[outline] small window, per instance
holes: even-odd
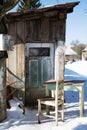
[[[50,56],[50,48],[29,48],[29,56]]]

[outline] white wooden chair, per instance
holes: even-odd
[[[41,117],[44,116],[51,118],[54,118],[57,126],[58,124],[58,114],[60,113],[62,117],[62,121],[64,121],[64,83],[62,82],[63,83],[55,82],[55,87],[56,89],[54,91],[54,95],[55,93],[54,97],[48,97],[50,92],[51,91],[52,91],[51,85],[51,81],[49,85],[47,83],[46,86],[46,95],[47,97],[46,98],[38,99],[38,123],[41,123]],[[56,114],[52,115],[51,116],[50,110],[51,112],[50,106],[53,107],[54,107],[54,113]],[[42,108],[43,105],[47,106],[46,107],[46,113],[43,113]],[[61,107],[60,111],[59,108],[59,107]]]

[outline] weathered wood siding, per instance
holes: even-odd
[[[13,51],[9,51],[8,54],[8,58],[6,64],[8,69],[7,70],[7,80],[11,85],[12,86],[14,87],[12,88],[17,88],[17,91],[19,91],[19,90],[24,93],[25,85],[25,57],[24,52],[25,54],[24,48],[24,44],[17,44],[19,45],[15,45]]]
[[[47,43],[54,43],[59,40],[61,41],[62,39],[64,42],[65,38],[65,29],[66,25],[65,27],[66,22],[65,24],[66,18],[66,14],[65,12],[61,14],[60,13],[56,15],[52,16],[50,16],[51,14],[49,16],[49,18],[47,14],[43,16],[38,17],[29,19],[28,17],[26,20],[26,14],[24,19],[23,20],[20,16],[20,19],[14,19],[14,22],[12,18],[10,21],[10,24],[8,21],[8,26],[9,28],[8,33],[11,34],[15,35],[15,42],[16,44],[21,43],[36,43],[40,42]]]
[[[17,67],[16,62],[17,58],[16,51],[16,47],[15,45],[13,51],[8,51],[8,57],[6,66],[11,70],[11,72],[15,74],[16,76]],[[10,81],[10,79],[12,83],[14,80],[15,80],[13,75],[12,78],[10,75],[12,74],[8,74],[8,71],[7,72],[8,76],[7,74],[7,81]]]
[[[48,18],[50,19],[46,18],[48,19],[45,18],[43,21],[43,19],[39,19],[30,21],[27,21],[26,24],[27,25],[26,28],[27,35],[26,40],[27,43],[32,42],[49,42],[47,43],[51,42],[51,43],[56,41],[57,39],[59,40],[63,40],[65,39],[64,35],[65,37],[64,33],[65,35],[65,23],[64,25],[65,21],[64,20],[60,20],[60,21],[56,18]],[[59,33],[60,31],[61,33],[61,34]]]

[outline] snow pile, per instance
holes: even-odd
[[[0,123],[0,130],[66,130],[87,130],[87,83],[85,83],[84,88],[85,93],[84,94],[85,99],[84,104],[84,116],[81,118],[79,115],[79,97],[78,92],[72,92],[66,93],[66,97],[65,112],[65,121],[63,122],[62,123],[60,115],[59,117],[59,124],[57,127],[55,124],[55,120],[53,119],[46,118],[46,117],[42,119],[42,123],[40,124],[38,124],[37,115],[38,111],[36,106],[36,108],[30,107],[25,108],[25,115],[22,114],[22,111],[18,106],[20,102],[16,99],[11,100],[10,102],[12,107],[10,107],[12,108],[7,110],[7,119]],[[79,61],[71,64],[67,64],[65,67],[65,78],[68,79],[79,79],[77,80],[85,79],[87,82],[87,61]]]
[[[76,73],[76,74],[80,76],[85,77],[87,78],[87,61],[76,61],[78,62],[74,62],[70,64],[67,64],[65,67],[67,72],[66,73],[70,71],[67,71],[67,69],[71,71]],[[71,74],[73,74],[72,72]]]

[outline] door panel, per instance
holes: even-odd
[[[38,84],[38,60],[30,60],[29,63],[29,86],[37,86]]]
[[[51,61],[52,63],[51,59],[52,58],[44,57],[46,58],[38,57],[36,58],[32,57],[32,58],[29,62],[29,86],[32,87],[40,87],[44,82],[45,81],[53,78],[52,64]]]
[[[52,43],[50,46],[48,43],[46,48],[45,43],[43,47],[40,45],[40,47],[37,43],[37,46],[35,46],[31,45],[29,48],[29,87],[32,88],[37,87],[41,87],[44,82],[45,81],[53,78],[54,75],[53,72],[54,74],[53,69],[53,50],[52,46],[53,48]]]
[[[42,58],[41,64],[42,74],[41,72],[42,76],[41,75],[42,79],[42,83],[46,81],[47,80],[51,79],[53,76],[52,72],[51,74],[52,68],[52,66],[51,61],[52,63],[51,58],[45,57],[46,58]]]

